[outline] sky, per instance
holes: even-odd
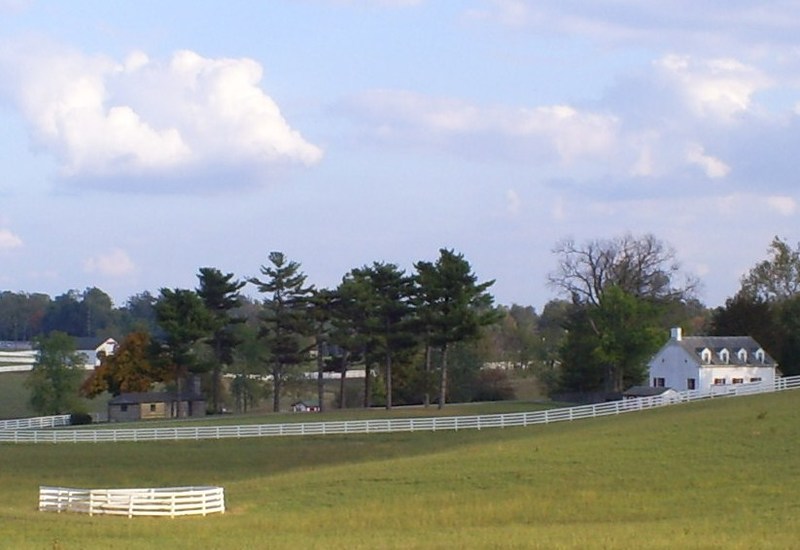
[[[334,287],[349,270],[375,262],[392,262],[411,273],[415,261],[436,259],[442,247],[464,254],[480,281],[493,279],[496,303],[542,306],[559,295],[546,279],[557,267],[556,244],[569,238],[579,242],[651,233],[674,249],[684,271],[701,279],[700,300],[714,308],[738,291],[741,276],[765,257],[773,236],[797,243],[800,209],[797,162],[800,145],[800,3],[781,0],[676,0],[658,3],[624,0],[273,0],[139,2],[0,0],[0,291],[60,293],[98,286],[122,306],[130,295],[162,288],[196,288],[199,267],[214,267],[242,278],[257,276],[270,251],[283,251],[318,287]]]

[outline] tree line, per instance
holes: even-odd
[[[783,375],[800,374],[800,245],[795,249],[777,236],[769,246],[767,258],[757,264],[742,278],[740,290],[717,309],[706,308],[696,297],[699,281],[683,272],[673,249],[654,235],[626,235],[577,243],[569,238],[554,246],[556,266],[547,279],[559,297],[548,302],[539,314],[531,305],[496,306],[488,291],[493,281],[479,282],[466,259],[455,251],[442,249],[435,262],[417,261],[411,274],[394,264],[378,262],[349,271],[335,289],[320,289],[307,284],[300,265],[279,252],[270,253],[258,276],[242,280],[213,268],[200,268],[196,289],[161,289],[157,295],[138,294],[117,310],[99,289],[68,293],[53,300],[40,295],[0,294],[0,335],[40,332],[52,327],[77,337],[94,330],[97,335],[117,337],[122,344],[114,357],[108,357],[84,387],[84,393],[142,391],[161,381],[179,387],[189,374],[203,374],[212,410],[219,410],[223,401],[222,374],[228,374],[230,395],[239,411],[249,408],[262,394],[259,377],[267,377],[275,411],[286,389],[298,384],[298,374],[313,361],[321,404],[324,371],[340,372],[339,407],[354,399],[345,383],[348,371],[357,365],[367,371],[359,399],[362,406],[418,403],[443,405],[449,400],[467,400],[510,395],[501,370],[481,369],[487,364],[534,373],[550,393],[617,393],[634,384],[646,383],[646,360],[665,342],[670,327],[681,326],[686,334],[752,335],[779,361]],[[240,293],[248,283],[257,289],[260,299],[247,298]]]
[[[319,289],[307,284],[301,265],[281,252],[271,252],[258,277],[241,280],[210,266],[199,269],[197,289],[163,288],[148,300],[151,312],[139,319],[127,312],[135,328],[122,337],[117,352],[101,359],[101,364],[83,384],[82,393],[89,398],[106,391],[115,394],[131,391],[145,391],[157,383],[169,383],[180,393],[186,390],[187,377],[201,374],[207,382],[211,411],[221,411],[223,400],[222,374],[232,376],[231,391],[238,409],[245,410],[261,395],[259,379],[269,379],[274,411],[280,410],[286,386],[304,375],[310,360],[315,360],[319,403],[323,406],[323,374],[329,370],[340,374],[339,406],[345,406],[347,372],[355,365],[364,370],[363,406],[370,407],[376,399],[390,409],[396,401],[445,404],[448,398],[449,362],[454,346],[478,339],[482,327],[494,322],[493,298],[487,291],[494,281],[479,282],[468,261],[453,250],[441,249],[436,262],[417,261],[411,274],[391,263],[377,262],[349,271],[335,289]],[[246,299],[240,292],[247,283],[254,286],[262,298],[258,300]],[[135,297],[135,305],[142,310],[143,295]]]

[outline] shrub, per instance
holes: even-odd
[[[496,401],[511,400],[515,397],[513,388],[510,382],[508,375],[505,371],[498,369],[487,369],[480,372],[477,378],[474,399],[476,401]]]
[[[70,425],[87,425],[92,423],[92,417],[89,413],[83,412],[73,412],[70,416]]]

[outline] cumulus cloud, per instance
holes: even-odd
[[[0,250],[5,250],[17,248],[22,246],[23,242],[20,238],[8,229],[0,229]]]
[[[673,83],[684,102],[699,117],[717,117],[728,121],[751,109],[753,105],[753,94],[769,86],[770,80],[758,70],[737,60],[728,58],[699,59],[688,56],[666,55],[654,63],[665,79]]]
[[[84,270],[88,273],[95,273],[106,276],[115,277],[122,277],[130,274],[134,272],[136,268],[135,264],[124,250],[117,248],[112,248],[108,252],[88,258],[84,263]]]
[[[239,176],[254,179],[272,164],[289,162],[310,165],[321,160],[322,150],[307,141],[288,124],[274,100],[260,87],[263,71],[259,63],[251,59],[209,58],[188,50],[178,51],[167,60],[152,60],[144,52],[134,52],[122,60],[56,47],[24,47],[17,44],[0,50],[0,70],[4,91],[16,101],[30,125],[32,138],[37,147],[54,155],[59,161],[63,178],[77,180],[123,181],[135,185],[136,178],[181,178],[197,173],[235,167]]]
[[[469,160],[511,160],[532,166],[542,179],[583,189],[654,195],[676,192],[676,182],[682,182],[682,192],[698,193],[702,182],[725,179],[728,191],[749,188],[756,181],[773,190],[794,184],[773,172],[795,159],[786,146],[800,136],[800,119],[789,105],[784,112],[776,112],[760,101],[763,93],[788,90],[757,67],[736,59],[667,54],[623,77],[597,100],[546,105],[486,105],[452,97],[430,96],[413,91],[380,89],[364,92],[338,104],[338,112],[351,120],[361,143],[444,152]]]

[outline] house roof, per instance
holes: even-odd
[[[202,395],[186,392],[182,392],[179,397],[175,392],[133,392],[131,393],[124,393],[109,400],[108,405],[121,405],[149,403],[161,403],[177,401],[206,401]]]
[[[623,392],[623,397],[650,397],[662,395],[668,391],[676,391],[671,388],[667,387],[634,386]]]
[[[753,366],[775,366],[776,362],[758,343],[755,339],[749,336],[693,336],[684,337],[679,340],[673,340],[702,365]],[[707,349],[712,352],[709,361],[702,361],[702,352]],[[724,361],[720,356],[721,350],[727,350],[729,355],[728,360]],[[764,353],[764,360],[757,359],[755,353],[760,350]],[[738,352],[743,349],[746,351],[746,357],[740,358]]]

